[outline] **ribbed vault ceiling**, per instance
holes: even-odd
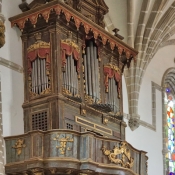
[[[125,70],[125,78],[127,87],[129,104],[129,111],[131,118],[135,122],[128,122],[131,123],[135,123],[139,122],[140,117],[138,113],[138,103],[140,88],[143,76],[146,69],[148,65],[160,47],[175,44],[174,36],[175,36],[175,0],[123,0],[119,1],[113,0],[105,0],[106,4],[109,6],[109,14],[105,16],[105,21],[107,25],[107,29],[110,33],[114,27],[121,29],[121,33],[118,34],[123,34],[127,43],[131,46],[135,48],[139,52],[136,60],[137,60],[135,66],[133,63],[129,70]],[[165,81],[174,93],[175,91],[175,82],[174,78],[175,76],[174,72],[170,72],[167,76]],[[123,25],[127,30],[122,33]],[[137,127],[131,129],[133,130],[137,128]],[[112,11],[110,11],[111,7]],[[119,18],[120,20],[116,19]],[[117,12],[120,11],[120,13]]]
[[[170,72],[169,71],[165,77],[164,81],[164,85],[165,87],[170,89],[170,91],[174,96],[175,94],[175,69],[172,69]]]

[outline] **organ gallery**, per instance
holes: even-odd
[[[7,175],[16,174],[34,175],[55,174],[88,174],[104,174],[143,175],[147,175],[147,159],[146,152],[138,150],[128,143],[125,139],[125,127],[127,126],[123,119],[122,75],[125,68],[129,68],[131,63],[137,55],[137,51],[122,42],[122,37],[118,35],[111,35],[105,30],[104,15],[108,12],[108,8],[103,0],[68,0],[63,2],[58,0],[34,0],[29,4],[24,0],[18,7],[23,11],[18,15],[10,18],[12,26],[20,29],[22,34],[21,36],[23,52],[24,82],[24,102],[22,106],[24,111],[24,135],[5,137],[7,161],[5,169]]]

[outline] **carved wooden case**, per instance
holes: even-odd
[[[65,4],[58,0],[34,0],[29,4],[25,1],[19,6],[24,13],[11,18],[12,26],[15,25],[22,31],[23,55],[24,77],[24,101],[23,105],[24,113],[24,126],[25,134],[6,138],[6,153],[7,157],[6,174],[10,175],[15,174],[35,175],[82,174],[90,175],[101,174],[119,174],[132,175],[136,174],[147,175],[147,157],[145,152],[137,150],[125,141],[125,130],[126,124],[123,119],[122,84],[122,74],[125,66],[129,67],[131,61],[138,52],[131,48],[114,36],[105,31],[102,27],[104,27],[103,18],[108,10],[103,0],[65,0]]]
[[[121,41],[108,33],[100,27],[101,23],[97,19],[103,20],[98,15],[104,16],[108,9],[103,1],[66,1],[67,5],[63,3],[55,1],[51,1],[47,4],[35,1],[27,6],[23,5],[23,11],[27,10],[27,7],[31,9],[16,17],[10,19],[13,25],[17,25],[22,32],[23,50],[23,57],[25,80],[25,97],[23,106],[24,110],[24,123],[25,133],[32,130],[69,129],[81,132],[88,131],[94,132],[103,136],[112,137],[116,137],[125,141],[125,129],[126,125],[122,116],[123,111],[122,92],[122,75],[125,65],[129,66],[131,61],[136,54],[136,51],[130,48]],[[93,20],[87,18],[86,13],[88,12],[95,16]],[[99,11],[96,11],[97,7]]]

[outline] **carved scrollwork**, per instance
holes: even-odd
[[[107,150],[106,147],[103,147],[102,150],[105,156],[106,155],[107,155],[109,159],[112,163],[119,164],[123,167],[126,168],[132,168],[134,164],[134,160],[131,156],[130,150],[128,149],[127,144],[126,142],[121,142],[121,145],[119,147],[115,146],[113,150]],[[119,155],[121,155],[121,158],[116,157]]]
[[[89,104],[93,104],[94,101],[92,97],[87,95],[86,93],[85,98],[85,102]]]

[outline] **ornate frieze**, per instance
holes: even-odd
[[[49,3],[49,5],[42,5],[36,12],[35,9],[30,10],[34,12],[30,13],[25,12],[24,11],[23,16],[18,17],[18,16],[11,18],[10,19],[12,26],[13,26],[17,25],[22,32],[25,27],[25,25],[26,21],[30,21],[33,26],[36,27],[36,23],[38,22],[38,18],[42,16],[46,22],[48,22],[51,12],[55,11],[56,15],[64,14],[67,22],[68,24],[72,18],[74,22],[77,29],[78,31],[80,27],[83,27],[87,35],[90,32],[92,32],[96,40],[99,36],[104,46],[105,45],[109,43],[112,50],[116,47],[120,48],[121,51],[127,53],[127,58],[129,54],[130,59],[131,58],[136,56],[137,52],[133,49],[129,47],[121,41],[119,39],[115,38],[104,30],[102,29],[98,30],[99,26],[94,23],[93,24],[85,19],[85,17],[77,12],[72,10],[69,10],[69,8],[67,5],[57,1],[54,1]]]
[[[52,174],[67,174],[71,173],[70,169],[78,172],[90,174],[92,171],[95,174],[100,172],[104,174],[110,170],[111,174],[118,175],[119,173],[124,174],[127,172],[128,175],[134,175],[136,174],[147,175],[146,165],[147,167],[147,159],[146,152],[138,150],[134,148],[127,142],[112,138],[104,137],[95,134],[100,128],[100,133],[104,134],[104,133],[109,128],[97,125],[83,118],[77,117],[77,122],[81,123],[83,127],[88,129],[92,132],[78,132],[74,130],[61,130],[39,131],[34,131],[18,136],[14,136],[5,138],[6,144],[7,161],[6,170],[6,175],[12,175],[12,168],[14,173],[20,174],[26,172],[25,175],[29,173],[30,174],[36,175],[36,173],[48,172],[48,171]],[[27,144],[24,153],[19,156],[9,156],[13,145],[16,140],[24,139]],[[93,165],[93,170],[86,167],[91,167]],[[22,143],[18,146],[21,148],[23,144]],[[111,149],[111,146],[114,146],[114,149]],[[93,130],[89,129],[94,126]],[[104,136],[109,136],[105,134]]]

